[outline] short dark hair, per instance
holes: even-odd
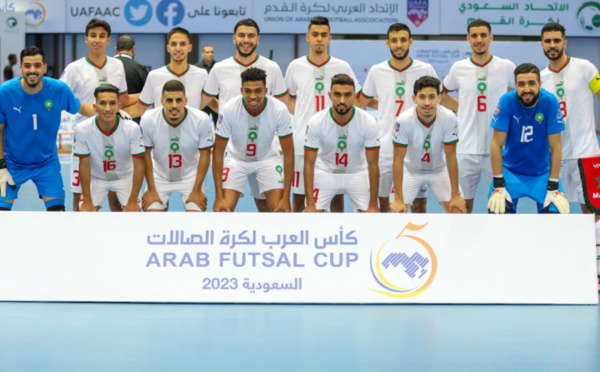
[[[534,73],[537,75],[538,81],[541,81],[539,68],[535,65],[531,63],[523,63],[516,67],[514,71],[514,76],[516,81],[516,79],[517,75],[521,74],[530,73]]]
[[[438,93],[439,95],[440,90],[441,81],[435,77],[429,76],[423,76],[421,77],[415,81],[413,88],[413,94],[416,96],[418,92],[424,88],[430,87],[435,89]]]
[[[202,46],[202,52],[204,52],[204,50],[206,47],[210,47],[214,49],[214,46],[210,44],[206,44]]]
[[[241,75],[242,84],[248,81],[262,81],[265,85],[266,87],[266,78],[267,76],[265,71],[261,69],[254,67],[252,67],[242,72]]]
[[[171,29],[167,35],[167,44],[170,40],[170,39],[174,34],[179,33],[183,34],[187,37],[189,42],[191,42],[191,36],[190,32],[186,29],[181,27],[173,27],[175,28]]]
[[[135,45],[135,41],[133,37],[129,35],[120,35],[117,41],[116,47],[118,51],[127,51],[132,50]]]
[[[21,64],[23,63],[23,58],[27,56],[30,56],[41,55],[42,59],[42,61],[45,65],[45,56],[44,51],[40,48],[36,46],[28,46],[22,50],[20,54]]]
[[[183,92],[185,96],[185,87],[184,85],[181,81],[173,79],[168,81],[163,85],[162,92],[163,95],[166,92]]]
[[[412,39],[412,34],[410,29],[406,24],[400,23],[394,23],[388,28],[387,35],[388,39],[391,32],[407,31],[410,39],[411,37]]]
[[[11,54],[8,55],[8,60],[10,61],[11,59],[15,59],[17,58],[16,54],[11,53]]]
[[[308,28],[309,32],[312,25],[324,25],[328,27],[328,29],[330,29],[329,20],[327,17],[321,16],[316,16],[312,18],[311,19]]]
[[[355,90],[355,85],[354,81],[351,77],[346,74],[340,73],[342,74],[337,74],[332,77],[331,82],[331,88],[335,85],[349,85],[353,87]]]
[[[564,26],[558,23],[554,22],[550,22],[543,26],[541,33],[542,37],[545,32],[548,32],[557,31],[561,32],[562,36],[565,37],[566,35],[566,30]]]
[[[112,93],[116,94],[118,100],[119,95],[119,91],[117,87],[111,84],[102,84],[95,88],[94,92],[94,96],[97,101],[97,99],[99,94],[102,93]]]
[[[237,31],[238,27],[243,26],[253,27],[256,28],[258,36],[259,34],[260,36],[260,30],[258,24],[253,19],[247,18],[245,19],[243,19],[236,23],[235,27],[234,28],[234,35]]]
[[[470,34],[470,29],[474,27],[485,27],[487,28],[489,33],[491,34],[491,27],[490,23],[484,20],[480,19],[476,19],[468,24],[467,30],[467,34]]]
[[[110,24],[106,21],[100,19],[94,18],[90,20],[86,26],[85,33],[87,37],[89,33],[89,30],[93,28],[100,27],[104,28],[106,32],[107,32],[109,37],[111,36],[111,28]]]

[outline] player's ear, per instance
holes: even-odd
[[[493,36],[494,35],[490,34],[490,39],[489,37],[491,43],[492,40],[493,42]]]
[[[416,105],[416,95],[412,95],[413,104],[414,102]]]
[[[186,95],[184,102],[185,102],[185,106],[187,106],[188,101],[188,97]]]

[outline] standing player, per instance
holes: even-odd
[[[260,31],[256,22],[251,19],[242,19],[234,27],[233,41],[237,50],[236,54],[232,57],[216,63],[210,73],[202,94],[202,109],[219,95],[219,103],[224,104],[239,94],[241,87],[240,73],[251,67],[259,68],[265,71],[267,76],[266,87],[272,96],[276,97],[287,105],[289,110],[293,111],[280,67],[274,62],[256,53],[260,38]],[[255,200],[258,210],[262,212],[269,210],[263,195],[257,192],[258,186],[253,180],[249,180],[250,188]]]
[[[472,56],[468,58],[453,64],[443,83],[444,94],[458,89],[459,93],[458,101],[447,94],[442,95],[442,105],[458,113],[459,133],[460,141],[457,148],[460,176],[460,185],[465,198],[467,212],[471,213],[473,209],[474,198],[482,172],[489,188],[493,175],[490,158],[490,147],[492,132],[490,125],[493,114],[501,96],[513,87],[513,72],[516,66],[511,61],[491,55],[489,47],[493,39],[490,23],[479,19],[469,23],[467,39],[471,46]]]
[[[134,121],[121,118],[118,114],[121,107],[119,100],[119,89],[111,84],[105,84],[97,87],[93,92],[96,99],[94,107],[98,115],[88,119],[78,125],[75,129],[75,144],[74,155],[80,158],[80,173],[82,188],[82,203],[80,207],[80,211],[96,211],[100,209],[110,191],[116,192],[120,204],[124,206],[123,211],[140,211],[138,199],[144,176],[144,157],[145,152],[142,142],[140,127]]]
[[[518,66],[514,71],[516,90],[504,94],[500,100],[492,121],[493,134],[490,152],[494,177],[489,196],[488,207],[490,213],[516,213],[518,199],[527,196],[537,203],[539,213],[545,212],[556,213],[569,213],[569,203],[561,193],[562,188],[558,180],[562,155],[561,146],[561,133],[565,128],[558,102],[552,94],[541,88],[539,69],[534,64],[526,63]]]
[[[436,78],[428,76],[420,77],[414,84],[412,99],[416,107],[401,114],[396,121],[394,129],[394,153],[393,172],[395,193],[391,194],[394,198],[389,208],[391,212],[407,212],[407,206],[412,204],[420,189],[424,186],[430,187],[433,194],[448,213],[455,207],[465,213],[465,203],[460,193],[458,178],[458,163],[456,155],[456,144],[458,140],[457,119],[453,112],[438,105],[440,98],[440,81]]]
[[[199,109],[201,102],[202,90],[207,80],[208,74],[204,69],[195,66],[188,63],[188,56],[192,49],[191,36],[188,30],[180,27],[174,27],[167,35],[167,51],[170,55],[170,64],[150,72],[136,105],[128,110],[132,117],[140,116],[149,106],[154,105],[155,108],[161,107],[162,90],[165,83],[170,80],[175,79],[183,83],[186,88],[188,101],[187,107]],[[218,109],[218,102],[214,101],[210,103],[212,108]]]
[[[360,91],[360,86],[349,64],[346,62],[330,56],[327,49],[331,39],[329,20],[321,16],[316,16],[311,19],[306,37],[309,47],[309,54],[291,62],[286,72],[285,80],[291,96],[294,108],[295,158],[295,169],[293,183],[293,212],[301,212],[305,207],[304,182],[303,170],[304,166],[304,144],[307,122],[314,114],[331,106],[331,102],[328,96],[329,90],[328,83],[335,74],[343,73],[353,78],[356,87]],[[334,198],[331,209],[336,212],[343,212],[343,195],[339,195]]]
[[[344,74],[339,74],[332,77],[329,95],[333,107],[315,114],[308,122],[305,146],[305,157],[304,176],[307,205],[304,212],[321,212],[328,209],[333,197],[338,194],[347,194],[352,202],[354,209],[363,212],[379,212],[377,196],[379,187],[379,179],[378,158],[380,142],[378,136],[377,123],[373,117],[361,109],[354,107],[356,93],[353,78]]]
[[[596,134],[593,103],[594,95],[600,100],[600,76],[596,67],[587,60],[566,56],[565,51],[567,43],[564,27],[557,23],[548,23],[542,29],[542,46],[545,54],[549,61],[549,66],[541,72],[542,87],[555,95],[558,100],[565,123],[565,130],[562,135],[562,142],[563,158],[561,166],[560,178],[565,190],[565,197],[572,202],[580,201],[582,213],[593,213],[590,209],[586,207],[577,159],[599,156],[600,151]],[[596,215],[596,235],[598,254],[600,258],[600,216]],[[600,272],[600,259],[597,268]]]
[[[138,95],[129,95],[128,93],[124,68],[121,60],[106,56],[106,49],[110,42],[111,28],[106,21],[93,18],[86,26],[86,33],[85,42],[90,50],[86,56],[69,64],[59,79],[65,82],[82,102],[94,102],[94,90],[98,85],[109,83],[116,86],[119,90],[119,100],[124,108],[137,102]],[[73,210],[78,211],[81,189],[78,166],[79,162],[78,157],[72,156],[71,169],[71,190],[73,194]],[[121,208],[114,197],[109,199],[111,210],[120,210]],[[76,114],[74,127],[86,118]]]
[[[379,134],[381,142],[380,162],[379,166],[381,174],[379,188],[379,197],[381,212],[387,212],[389,207],[389,198],[393,180],[392,172],[393,152],[393,130],[395,121],[398,116],[412,107],[414,102],[410,99],[410,94],[413,90],[414,82],[422,76],[432,76],[437,77],[435,70],[430,64],[413,59],[409,55],[409,49],[413,41],[409,27],[401,23],[395,23],[388,28],[386,44],[389,48],[391,53],[390,60],[372,66],[368,74],[362,91],[357,106],[363,108],[367,106],[376,96],[379,100],[378,115]],[[416,213],[426,213],[427,189],[423,188],[414,201],[411,210]]]
[[[20,52],[22,78],[10,80],[0,86],[0,210],[11,210],[21,185],[29,180],[33,181],[48,211],[65,211],[64,200],[65,196],[57,150],[56,139],[61,120],[61,112],[64,110],[72,114],[79,113],[89,116],[93,113],[91,105],[81,104],[65,83],[43,76],[47,70],[44,53],[40,48],[31,45]],[[7,183],[11,189],[6,189]]]
[[[161,102],[162,107],[149,110],[142,118],[141,125],[146,151],[145,157],[147,190],[143,197],[143,206],[145,211],[166,211],[170,195],[174,192],[179,192],[185,203],[185,211],[206,211],[206,197],[203,191],[204,180],[210,164],[210,151],[214,144],[213,126],[210,117],[198,109],[186,107],[187,100],[184,84],[177,80],[169,80],[163,87]]]
[[[293,138],[289,112],[283,103],[266,96],[268,89],[266,85],[267,77],[264,70],[252,67],[241,73],[242,84],[241,95],[232,99],[222,107],[217,124],[216,134],[217,138],[213,158],[213,173],[215,184],[216,197],[213,208],[215,212],[234,210],[248,180],[254,179],[258,187],[258,192],[265,194],[269,209],[275,212],[290,212],[290,191],[293,174],[294,158]],[[275,135],[278,135],[283,153],[283,167],[279,153],[275,145]],[[226,146],[228,156],[223,160]]]

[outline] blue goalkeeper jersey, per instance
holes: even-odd
[[[505,93],[501,98],[491,123],[491,127],[499,131],[508,133],[502,154],[503,158],[503,166],[517,173],[527,175],[539,175],[550,171],[550,149],[547,136],[564,131],[565,125],[560,111],[559,104],[555,96],[543,89],[540,89],[538,101],[534,107],[525,107],[520,101],[515,90]]]
[[[26,93],[21,86],[21,78],[9,80],[0,86],[0,124],[4,124],[4,154],[7,162],[24,167],[40,166],[57,157],[56,137],[61,123],[61,114],[63,110],[73,114],[78,112],[80,108],[80,102],[73,94],[68,86],[59,80],[43,77],[42,88],[38,93],[31,95]]]

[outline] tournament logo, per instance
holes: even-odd
[[[428,224],[416,225],[409,222],[393,240],[387,240],[377,249],[371,251],[371,273],[379,288],[372,291],[394,298],[408,298],[424,292],[430,286],[434,279],[437,271],[437,259],[434,251],[427,241],[410,233],[424,229]]]
[[[178,0],[163,0],[159,2],[156,8],[156,16],[160,23],[166,26],[171,27],[178,25],[184,19],[185,9],[182,3]]]
[[[428,17],[428,0],[407,0],[407,18],[418,28]]]
[[[32,28],[36,28],[42,25],[45,20],[46,16],[46,11],[44,6],[38,1],[33,0],[29,5],[25,13],[25,22],[27,27]]]
[[[131,0],[124,6],[124,15],[127,22],[134,26],[144,26],[151,20],[152,16],[152,7],[150,3],[146,0]]]
[[[578,9],[577,14],[577,22],[581,28],[587,31],[596,31],[600,30],[600,4],[597,2],[586,2]]]
[[[6,19],[6,26],[9,28],[14,28],[17,24],[18,23],[16,18],[12,17],[10,17]]]

